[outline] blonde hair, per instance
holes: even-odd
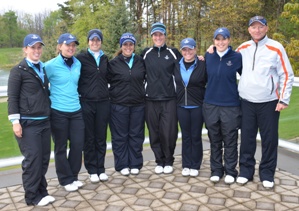
[[[62,44],[57,44],[56,48],[56,52],[55,52],[58,56],[61,52],[60,48],[62,45]]]

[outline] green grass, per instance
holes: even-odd
[[[299,87],[293,87],[290,104],[288,108],[282,111],[280,115],[279,130],[279,137],[286,140],[293,139],[297,137],[299,137],[299,133],[298,129],[299,123]]]
[[[18,64],[18,62],[20,62],[24,55],[23,54],[22,48],[0,48],[0,69],[4,69],[6,70],[10,69],[14,66]]]
[[[0,120],[1,124],[0,131],[0,147],[1,145],[0,152],[0,158],[4,158],[9,157],[16,156],[20,155],[20,150],[19,152],[18,144],[15,138],[14,137],[12,129],[12,126],[9,120],[8,119],[7,108],[7,104],[6,102],[4,103],[0,103]]]

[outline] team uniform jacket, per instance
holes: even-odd
[[[144,60],[146,68],[147,79],[146,94],[146,98],[150,100],[154,100],[156,101],[176,99],[176,95],[173,76],[174,74],[175,64],[180,60],[182,56],[176,48],[168,48],[166,44],[160,48],[156,47],[148,48],[144,49],[141,55]]]
[[[120,54],[109,62],[108,67],[108,81],[110,84],[109,92],[111,103],[124,105],[127,106],[136,106],[144,104],[145,94],[144,83],[145,85],[145,73],[146,75],[144,63],[141,57],[137,55],[134,55],[134,59],[133,64],[131,69],[126,62],[121,54]]]
[[[180,106],[197,106],[202,105],[204,96],[205,94],[206,76],[205,67],[205,62],[201,61],[196,58],[196,65],[189,79],[187,86],[185,84],[182,78],[182,76],[180,70],[180,65],[178,61],[176,64],[175,71],[174,71],[176,87],[177,97],[177,104]]]
[[[98,66],[92,54],[87,51],[79,54],[75,57],[82,63],[81,73],[78,86],[78,91],[80,96],[80,100],[87,101],[104,101],[109,100],[108,83],[106,78],[108,65],[108,59],[106,55],[102,55],[100,58],[100,65]]]
[[[206,53],[205,56],[206,64],[206,68],[208,79],[206,90],[206,93],[204,101],[206,103],[218,106],[240,106],[239,95],[237,89],[237,82],[236,73],[242,74],[242,55],[232,50],[233,49],[229,46],[228,52],[222,57],[219,56],[216,51],[216,48],[214,47],[214,54]]]
[[[261,103],[275,100],[279,100],[287,104],[289,104],[292,86],[294,78],[293,71],[286,53],[283,47],[280,43],[265,36],[266,37],[257,43],[252,40],[245,42],[236,49],[242,54],[243,64],[242,76],[239,82],[238,90],[241,98],[255,103]]]
[[[10,73],[8,83],[8,108],[9,120],[20,119],[24,116],[32,118],[37,117],[46,117],[50,115],[50,103],[48,85],[48,80],[43,67],[44,77],[44,83],[33,68],[29,67],[25,59],[23,59],[17,66],[13,67]]]

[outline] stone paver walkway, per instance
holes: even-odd
[[[209,181],[210,173],[209,156],[210,150],[204,150],[204,160],[198,177],[183,177],[181,174],[181,156],[176,156],[174,165],[175,169],[173,174],[165,174],[157,175],[154,173],[155,161],[146,161],[139,175],[122,176],[119,172],[115,172],[113,167],[105,170],[109,177],[109,181],[95,184],[90,183],[87,173],[81,173],[78,179],[85,182],[85,186],[76,192],[66,192],[63,188],[59,186],[57,178],[50,179],[48,189],[50,194],[57,198],[54,203],[44,207],[27,206],[24,201],[24,192],[22,186],[18,185],[0,189],[0,210],[16,210],[25,211],[29,210],[44,211],[48,210],[69,211],[73,210],[84,211],[130,211],[134,210],[147,211],[166,211],[179,210],[183,211],[212,210],[222,211],[263,210],[275,210],[279,211],[288,210],[299,210],[299,176],[293,175],[287,172],[277,169],[275,180],[275,187],[271,190],[267,190],[263,188],[259,180],[257,170],[253,181],[244,186],[240,186],[236,184],[228,185],[224,184],[223,178],[218,184],[214,184]]]

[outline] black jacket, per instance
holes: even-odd
[[[76,58],[82,63],[80,78],[78,84],[78,91],[80,96],[80,100],[87,101],[104,101],[109,100],[108,83],[106,77],[107,73],[108,59],[106,55],[102,55],[100,59],[100,65],[98,66],[93,56],[87,51],[77,54]]]
[[[175,74],[176,89],[177,95],[177,104],[180,106],[197,106],[202,105],[205,93],[205,88],[207,80],[207,78],[205,68],[205,62],[196,59],[196,65],[192,73],[191,74],[187,87],[185,87],[180,70],[180,66],[179,61],[176,63]]]
[[[136,55],[134,57],[134,61],[131,69],[125,61],[122,55],[122,53],[109,62],[108,69],[108,80],[110,84],[109,92],[112,103],[119,104],[127,106],[136,106],[144,104],[145,92],[145,76],[146,72],[143,60],[140,56]]]
[[[44,76],[44,83],[40,78],[33,68],[29,67],[25,59],[23,59],[19,64],[11,69],[8,81],[8,115],[17,115],[29,117],[42,117],[50,115],[50,103],[48,85],[49,82],[44,69],[43,68]]]
[[[145,63],[146,69],[147,78],[146,79],[147,83],[146,90],[146,98],[149,100],[166,100],[175,99],[176,96],[173,77],[174,73],[175,64],[180,60],[182,56],[176,48],[168,48],[166,44],[159,49],[158,47],[147,48],[143,51],[141,55],[143,58]]]

